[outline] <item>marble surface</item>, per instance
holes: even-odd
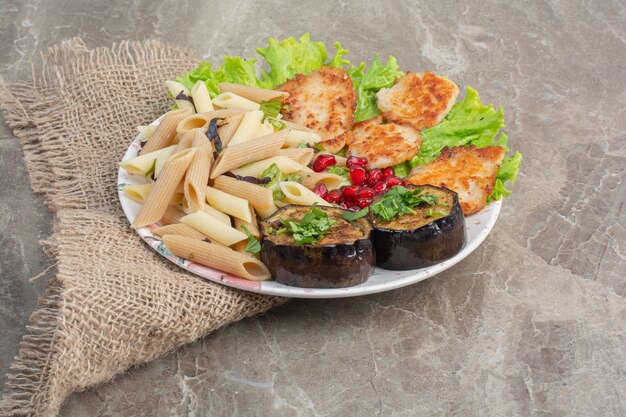
[[[282,37],[309,31],[315,39],[343,42],[354,60],[369,59],[374,51],[395,55],[404,69],[437,71],[478,89],[483,99],[505,107],[511,146],[523,152],[525,161],[513,196],[506,200],[494,232],[472,256],[442,275],[400,290],[363,298],[317,301],[296,300],[263,316],[245,320],[97,388],[70,397],[60,416],[284,416],[379,415],[384,416],[447,415],[470,416],[626,416],[626,230],[625,202],[626,198],[626,7],[622,1],[535,1],[529,2],[455,1],[317,1],[299,4],[283,1],[178,2],[172,1],[0,0],[0,74],[6,82],[30,76],[30,62],[41,50],[66,38],[80,36],[89,46],[106,45],[117,40],[155,38],[191,48],[197,54],[216,60],[225,53],[251,55],[267,36]],[[53,216],[30,190],[18,143],[3,123],[0,130],[0,379],[1,384],[43,282],[28,280],[53,264],[37,243],[50,234]]]

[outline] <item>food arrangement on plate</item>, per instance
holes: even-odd
[[[383,65],[376,55],[369,65],[352,66],[343,56],[348,52],[335,42],[336,53],[329,60],[326,46],[304,35],[298,40],[291,38],[279,42],[270,38],[268,47],[258,49],[269,69],[256,76],[255,61],[227,56],[219,69],[203,62],[194,70],[166,82],[174,108],[162,116],[159,123],[140,127],[142,142],[133,155],[120,163],[125,174],[145,180],[119,187],[125,197],[141,204],[131,221],[136,230],[149,230],[167,252],[180,258],[181,263],[198,264],[252,281],[271,280],[290,286],[308,288],[341,288],[365,283],[377,267],[400,271],[431,267],[456,256],[466,244],[465,217],[480,212],[487,205],[510,194],[504,182],[515,180],[522,158],[518,151],[508,158],[503,111],[482,104],[476,91],[467,86],[463,100],[457,101],[461,89],[449,78],[429,72],[401,72],[393,56]]]

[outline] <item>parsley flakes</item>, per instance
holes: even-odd
[[[385,196],[371,205],[372,212],[382,220],[386,221],[390,221],[401,215],[408,214],[415,214],[413,208],[423,204],[433,206],[437,204],[438,200],[437,196],[433,194],[423,194],[423,189],[419,189],[410,190],[402,186],[395,186],[389,190]]]

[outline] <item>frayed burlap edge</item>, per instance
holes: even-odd
[[[57,130],[65,121],[56,119],[56,114],[64,104],[46,98],[46,90],[63,91],[63,83],[80,69],[103,61],[113,65],[128,65],[140,60],[163,59],[177,59],[176,54],[188,55],[187,51],[175,48],[166,48],[158,41],[123,42],[110,48],[88,49],[81,39],[75,38],[52,48],[41,56],[41,71],[38,76],[33,69],[33,82],[19,82],[8,86],[0,85],[0,105],[7,123],[21,143],[33,191],[40,194],[52,210],[80,208],[58,197],[64,188],[73,186],[75,173],[66,166],[62,148],[42,145],[54,141]],[[84,386],[67,389],[60,389],[54,385],[63,385],[63,381],[55,381],[51,369],[58,365],[58,342],[63,336],[59,329],[64,301],[63,275],[59,275],[49,281],[44,296],[40,298],[37,309],[31,316],[17,356],[11,366],[6,385],[7,389],[0,403],[0,415],[15,416],[56,416],[66,396],[73,391],[88,388]],[[206,331],[213,331],[240,319],[260,313],[283,303],[285,299],[259,296],[248,305]],[[55,221],[55,231],[48,243],[48,252],[58,254],[58,221]],[[41,131],[41,120],[31,120],[32,114],[37,111],[49,114],[45,131]],[[93,383],[107,382],[116,373]],[[147,357],[135,365],[155,358]]]

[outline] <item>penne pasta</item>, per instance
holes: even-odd
[[[230,92],[257,103],[261,103],[261,102],[278,100],[282,101],[289,96],[289,93],[280,91],[255,87],[245,86],[237,84],[225,83],[219,83],[218,86],[220,93]]]
[[[286,203],[301,205],[312,205],[316,203],[322,206],[331,206],[331,204],[327,202],[318,195],[301,184],[290,181],[284,181],[279,183],[280,190],[285,194],[285,198],[283,201]]]
[[[246,234],[228,225],[205,211],[198,211],[182,217],[180,221],[192,227],[205,235],[210,239],[222,244],[226,246],[230,246],[238,242],[247,238]]]
[[[206,199],[209,204],[216,209],[222,212],[250,223],[251,219],[249,204],[248,200],[230,194],[212,187],[205,187],[206,193]]]
[[[333,174],[326,172],[302,172],[301,174],[303,178],[302,185],[309,189],[313,189],[317,184],[321,183],[325,185],[329,190],[336,189],[343,185],[346,180],[342,177],[338,175]]]
[[[246,164],[268,158],[274,155],[281,148],[284,143],[285,131],[279,131],[255,140],[248,142],[230,146],[223,150],[215,162],[214,166],[211,173],[211,178],[215,178],[224,173],[235,169],[241,167]]]
[[[175,193],[169,203],[170,206],[177,206],[184,203],[184,193]]]
[[[263,209],[255,208],[256,211],[261,219],[264,219],[272,215],[277,209],[276,205],[272,203],[272,207],[267,209]]]
[[[233,115],[227,118],[226,123],[218,128],[218,133],[222,142],[222,147],[227,147],[230,141],[234,135],[238,128],[243,118],[245,113]]]
[[[197,150],[191,163],[187,171],[184,181],[184,194],[187,205],[191,211],[202,210],[205,205],[205,192],[213,159],[212,145],[200,129],[196,129],[191,136],[192,145]]]
[[[259,110],[260,106],[259,104],[245,98],[229,92],[224,92],[226,93],[222,93],[213,99],[213,105],[224,109],[235,108],[248,110],[249,111],[255,110]]]
[[[152,135],[147,141],[145,145],[140,152],[140,155],[147,154],[172,145],[176,136],[176,129],[181,120],[192,114],[192,110],[188,108],[168,112],[164,116]]]
[[[141,125],[143,126],[138,126],[137,128],[139,132],[146,140],[150,138],[158,126],[154,125]]]
[[[280,123],[281,121],[285,126],[285,127],[290,129],[295,130],[306,132],[316,133],[315,130],[309,128],[305,126],[289,121],[282,119],[280,119]]]
[[[286,203],[288,202],[276,200],[275,203],[276,205],[279,209],[285,206],[290,204],[291,203]]]
[[[292,159],[303,166],[307,166],[311,161],[313,157],[314,153],[313,149],[309,148],[286,148],[278,150],[277,156],[286,156]]]
[[[232,225],[230,216],[214,208],[209,205],[205,205],[204,210],[204,211],[213,216],[227,225],[230,226]]]
[[[169,155],[167,152],[171,153],[175,149],[175,144],[166,148],[161,149],[126,160],[120,163],[120,167],[124,169],[131,174],[144,176],[155,166],[155,162],[160,155],[165,155],[165,159]]]
[[[257,239],[261,237],[254,209],[250,206],[251,222],[247,222],[243,220],[236,218],[234,220],[234,227],[239,230],[245,233],[244,226],[252,236]],[[246,253],[245,250],[247,246],[247,241],[242,241],[233,245],[233,249],[239,252]]]
[[[255,133],[253,137],[254,138],[262,137],[275,132],[275,130],[273,126],[266,120],[263,124],[260,125],[258,129]]]
[[[158,236],[173,235],[183,236],[199,240],[208,239],[206,236],[189,226],[183,223],[176,223],[168,225],[157,227],[152,230],[153,234]]]
[[[259,281],[270,279],[271,274],[267,267],[259,260],[253,257],[242,254],[224,246],[187,237],[172,235],[167,235],[163,237],[163,241],[167,249],[175,255],[200,264],[237,276],[250,280]]]
[[[251,111],[244,114],[238,128],[229,142],[229,146],[236,145],[250,140],[254,138],[256,133],[261,126],[261,122],[263,117],[263,112],[259,110],[254,110],[256,111]]]
[[[167,89],[174,99],[179,109],[191,109],[192,111],[196,111],[189,90],[184,86],[178,82],[169,80],[165,82]]]
[[[180,122],[177,126],[176,130],[179,135],[183,135],[191,132],[196,129],[201,129],[206,132],[208,128],[211,118],[205,115],[201,114],[193,114],[188,116]]]
[[[222,175],[215,178],[213,185],[215,189],[223,191],[233,195],[247,200],[252,207],[263,210],[270,210],[275,209],[273,199],[273,195],[272,190],[258,185],[226,176]]]
[[[275,163],[282,172],[286,174],[301,171],[313,171],[288,157],[284,156],[275,156],[248,164],[235,169],[230,170],[233,174],[243,176],[251,176],[259,178],[263,172],[270,166]]]
[[[171,147],[165,148],[161,154],[159,154],[154,164],[154,178],[156,179],[164,167],[165,163],[172,154],[176,151],[178,147],[176,145],[172,145]]]
[[[214,109],[208,90],[204,81],[198,80],[192,88],[190,92],[192,97],[195,108],[197,113],[202,113],[214,111]]]
[[[231,108],[227,109],[219,109],[209,112],[201,113],[210,119],[217,118],[225,118],[246,113],[249,110],[238,108]]]
[[[159,221],[159,223],[163,225],[167,225],[177,223],[181,220],[180,219],[187,214],[175,206],[169,205],[166,210],[165,213]]]
[[[296,147],[300,145],[300,143],[304,141],[306,143],[312,145],[321,141],[321,137],[317,133],[311,132],[306,132],[293,129],[284,129],[289,131],[286,137],[285,144],[291,147]]]
[[[144,184],[139,184],[125,185],[123,189],[124,194],[130,199],[139,203],[143,203],[149,194],[153,186],[152,182]]]
[[[172,155],[167,161],[159,177],[145,201],[133,223],[133,227],[137,228],[145,226],[156,222],[163,217],[180,181],[183,179],[184,175],[196,152],[195,148],[190,148]]]

